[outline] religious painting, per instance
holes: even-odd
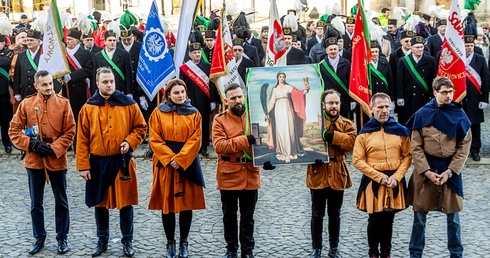
[[[257,141],[253,146],[253,156],[254,166],[262,166],[266,161],[270,161],[273,165],[304,164],[314,163],[316,159],[321,159],[326,163],[328,158],[326,147],[322,137],[324,123],[321,108],[322,81],[316,64],[306,65],[283,66],[277,67],[260,67],[248,69],[247,79],[248,107],[251,122],[250,129]]]

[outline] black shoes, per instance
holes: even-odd
[[[311,258],[321,258],[321,249],[314,249],[310,257]]]
[[[328,255],[328,257],[333,258],[342,258],[342,257],[338,251],[338,248],[334,247],[336,248],[332,248],[332,246],[329,250]]]
[[[209,153],[207,149],[207,146],[202,146],[200,150],[200,153],[201,155],[206,157],[209,156]]]
[[[254,256],[252,252],[245,254],[242,253],[241,257],[244,258],[254,258]]]
[[[183,239],[180,241],[179,248],[179,258],[188,258],[189,254],[188,253],[188,241],[187,239]]]
[[[132,243],[130,242],[126,242],[128,243],[123,243],[123,252],[126,257],[131,257],[133,256],[135,252],[133,248],[132,247]]]
[[[69,250],[68,243],[67,245],[67,240],[65,239],[63,240],[58,240],[58,246],[57,250],[58,254],[64,254],[68,252]]]
[[[98,243],[94,250],[92,252],[92,257],[96,257],[101,255],[103,252],[107,251],[108,244],[106,243]]]
[[[176,253],[176,245],[175,240],[169,240],[166,247],[167,249],[166,254],[166,258],[177,258]]]
[[[473,160],[476,161],[480,161],[481,159],[480,155],[478,154],[480,153],[472,153],[470,154]]]
[[[33,255],[41,251],[41,250],[44,246],[44,240],[37,239],[31,246],[29,250],[29,254]]]
[[[3,148],[5,148],[5,152],[7,153],[11,153],[12,151],[12,146],[11,145],[7,145]]]
[[[237,258],[237,252],[227,251],[225,255],[224,254],[223,258]]]

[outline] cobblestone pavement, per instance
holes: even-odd
[[[310,196],[305,184],[305,166],[281,166],[272,171],[262,171],[262,187],[259,191],[259,196],[255,217],[255,256],[260,258],[271,257],[291,258],[308,257],[311,251],[310,234]],[[0,155],[0,257],[29,257],[27,251],[33,240],[29,209],[30,203],[28,190],[27,175],[17,149],[10,155],[5,155],[2,148]],[[490,157],[490,121],[482,124],[482,159],[479,163],[468,159],[464,172],[465,207],[461,213],[462,233],[465,257],[490,257]],[[211,149],[210,159],[202,159],[202,165],[207,187],[205,191],[207,209],[195,211],[189,239],[190,257],[222,257],[225,251],[220,200],[215,181],[216,155]],[[163,257],[166,242],[159,212],[146,210],[152,183],[151,160],[143,157],[148,145],[144,144],[136,151],[139,186],[140,204],[135,207],[134,247],[136,251],[135,257]],[[70,151],[68,180],[68,192],[70,208],[71,226],[68,239],[71,250],[64,256],[73,257],[88,257],[97,241],[93,211],[84,204],[84,182],[75,170],[75,158]],[[356,209],[355,205],[357,190],[360,181],[361,173],[349,165],[354,186],[345,191],[341,228],[340,251],[344,258],[367,257],[367,239],[366,234],[367,214]],[[431,212],[428,217],[425,257],[448,257],[446,231],[446,220],[443,214]],[[411,207],[395,216],[392,257],[409,257],[408,246],[413,215]],[[47,235],[45,247],[36,257],[53,257],[57,255],[54,226],[54,206],[52,192],[47,185],[45,192],[45,212]],[[123,255],[120,237],[118,212],[114,209],[110,214],[111,243],[105,257],[119,257]],[[325,218],[324,249],[328,249],[327,221]],[[485,112],[488,119],[490,109]],[[407,180],[412,170],[411,168],[407,174]]]
[[[280,167],[272,171],[262,171],[262,187],[260,191],[255,218],[256,257],[308,257],[311,251],[309,223],[310,213],[310,200],[309,191],[305,186],[305,166],[294,166]],[[28,257],[27,251],[33,239],[30,221],[27,176],[18,155],[0,156],[0,195],[2,199],[0,203],[0,257]],[[461,214],[462,234],[465,250],[465,257],[486,257],[490,251],[490,223],[488,215],[490,211],[490,166],[487,162],[481,163],[468,162],[468,166],[464,169],[465,209]],[[215,176],[215,159],[203,159],[202,163],[207,187],[205,191],[207,209],[195,211],[189,239],[189,246],[191,257],[221,257],[225,251],[222,226],[219,193],[216,189]],[[152,180],[150,159],[137,158],[140,204],[135,207],[134,247],[136,251],[136,257],[162,257],[166,240],[164,236],[160,213],[156,211],[148,211],[147,207]],[[65,256],[74,257],[88,257],[97,240],[93,211],[84,205],[84,182],[75,170],[75,161],[72,155],[69,162],[68,191],[71,215],[71,227],[68,239],[71,250]],[[367,214],[355,209],[355,200],[361,174],[350,165],[354,187],[346,190],[342,214],[340,249],[343,257],[367,257],[367,241],[366,236]],[[445,215],[431,212],[428,219],[426,257],[448,257],[446,246],[446,222]],[[408,257],[408,244],[412,220],[412,212],[410,208],[395,215],[392,257]],[[45,247],[36,257],[52,257],[57,255],[54,227],[54,207],[52,193],[47,185],[45,193],[46,226],[48,234]],[[118,212],[114,210],[110,214],[111,241],[105,257],[118,257],[123,255],[120,237]],[[324,249],[328,249],[328,235],[324,233]],[[148,145],[142,145],[143,150]]]

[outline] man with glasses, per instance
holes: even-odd
[[[397,48],[396,49],[396,50],[391,52],[389,60],[390,67],[393,75],[393,78],[396,78],[396,75],[398,63],[399,59],[402,58],[411,53],[411,48],[410,41],[413,36],[414,36],[414,32],[412,31],[404,31],[400,33],[400,39],[399,43],[401,46]]]
[[[448,247],[451,257],[463,257],[463,247],[461,239],[461,228],[459,218],[459,213],[463,208],[463,196],[462,169],[469,153],[471,142],[470,121],[459,104],[452,102],[454,94],[454,85],[448,77],[438,77],[433,81],[432,88],[435,98],[416,112],[406,125],[411,131],[411,149],[414,168],[409,183],[409,188],[407,198],[407,203],[413,205],[414,217],[409,248],[411,258],[422,257],[425,244],[425,236],[426,218],[429,211],[439,211],[446,214]]]
[[[471,128],[472,140],[470,151],[470,155],[474,161],[480,161],[480,156],[479,154],[482,143],[481,142],[481,125],[484,121],[484,114],[483,110],[487,107],[489,99],[490,81],[490,77],[485,57],[474,52],[475,46],[474,42],[476,38],[472,35],[465,35],[465,46],[467,62],[467,70],[468,72],[466,82],[466,95],[463,101],[463,108],[465,111],[472,124]]]
[[[398,64],[396,77],[398,82],[395,86],[396,103],[398,107],[398,122],[404,124],[417,110],[423,106],[433,98],[433,94],[430,88],[430,86],[437,73],[437,67],[435,59],[431,56],[424,52],[423,36],[417,36],[412,38],[410,43],[411,47],[411,54],[407,55],[399,60]]]
[[[308,165],[307,170],[306,183],[310,191],[312,203],[311,228],[311,235],[313,252],[310,258],[320,258],[323,243],[322,238],[323,228],[323,221],[326,209],[328,216],[329,247],[328,257],[335,258],[340,258],[341,256],[338,250],[340,230],[340,216],[343,200],[344,190],[352,186],[350,175],[345,162],[346,154],[352,151],[356,137],[356,130],[352,121],[340,115],[341,100],[340,93],[332,89],[329,89],[322,93],[321,98],[322,102],[321,107],[325,122],[325,127],[322,132],[322,137],[329,156],[329,162],[325,163],[319,159],[313,164]]]

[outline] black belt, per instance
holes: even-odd
[[[232,161],[232,158],[227,156],[221,156],[221,160],[230,162],[235,162],[242,163],[242,164],[247,162],[251,162],[252,160],[247,158],[246,156],[237,157]]]
[[[48,143],[52,143],[53,142],[53,138],[49,137],[43,137],[43,142]]]
[[[337,159],[337,157],[331,156],[329,156],[329,161],[331,162],[335,162],[339,161],[339,162],[345,159],[343,158],[345,157],[341,157]]]

